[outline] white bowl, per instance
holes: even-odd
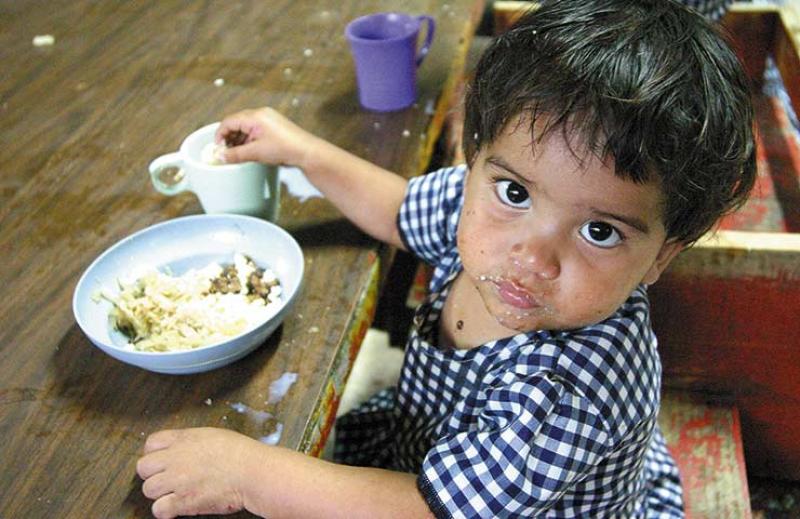
[[[151,226],[123,239],[101,254],[87,269],[78,282],[73,297],[73,311],[78,324],[93,344],[116,359],[154,372],[173,374],[184,374],[208,371],[234,362],[260,346],[277,328],[290,310],[299,292],[303,276],[304,262],[302,250],[292,236],[276,225],[254,217],[226,214],[204,215],[177,218]],[[212,262],[231,263],[236,252],[250,256],[258,266],[272,269],[283,287],[281,305],[271,318],[228,340],[189,350],[162,352],[138,351],[129,346],[127,337],[115,329],[109,318],[111,303],[97,297],[100,291],[114,295],[119,293],[118,280],[133,280],[155,268],[162,270],[168,268],[177,276],[192,268],[201,268]]]

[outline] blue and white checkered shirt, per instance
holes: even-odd
[[[427,300],[417,309],[397,388],[382,392],[337,422],[336,460],[347,464],[377,466],[419,474],[418,487],[437,518],[509,517],[683,517],[680,484],[676,468],[657,425],[661,371],[644,288],[640,286],[612,316],[596,325],[572,331],[533,331],[494,341],[470,350],[437,348],[437,324],[452,281],[462,268],[455,242],[466,170],[464,166],[440,170],[411,180],[397,223],[408,249],[435,267]]]

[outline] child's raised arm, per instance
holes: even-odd
[[[396,226],[396,217],[405,193],[406,179],[356,156],[304,130],[273,109],[262,108],[254,110],[246,110],[224,118],[217,132],[217,142],[227,142],[229,147],[225,155],[225,160],[230,163],[249,161],[296,166],[302,169],[310,180],[344,215],[365,232],[377,239],[400,248],[404,248]]]

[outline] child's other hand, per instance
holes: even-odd
[[[257,469],[264,446],[255,440],[229,430],[210,428],[159,431],[149,436],[145,442],[144,456],[137,461],[137,472],[144,481],[142,489],[145,496],[154,500],[152,507],[153,515],[159,519],[172,518],[180,515],[225,514],[242,510],[247,504],[245,493],[249,478],[253,478],[253,471]]]
[[[232,163],[255,161],[270,164],[284,164],[302,167],[307,150],[311,148],[316,137],[301,128],[272,108],[267,107],[258,109],[241,111],[225,118],[216,132],[215,141],[220,144],[224,142],[229,146],[225,153],[225,162]]]

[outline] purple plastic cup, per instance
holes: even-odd
[[[431,16],[425,15],[416,16],[402,13],[377,13],[356,18],[346,26],[345,34],[350,44],[355,66],[358,93],[360,104],[370,110],[382,112],[400,110],[413,104],[417,98],[416,71],[428,53],[435,31],[435,21]],[[418,37],[422,23],[427,23],[426,37],[422,45],[418,50]]]

